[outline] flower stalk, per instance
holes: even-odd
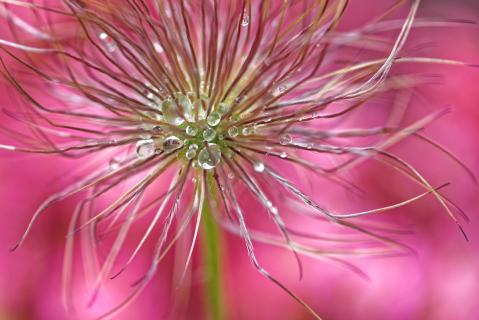
[[[218,225],[214,220],[211,209],[206,201],[203,207],[203,237],[202,241],[203,247],[203,263],[205,270],[205,283],[204,287],[205,293],[205,311],[208,319],[217,320],[224,319],[225,312],[223,300],[221,263],[222,259],[222,246],[221,233]]]

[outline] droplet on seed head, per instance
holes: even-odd
[[[284,134],[280,136],[279,141],[281,145],[286,145],[291,143],[292,141],[292,137],[288,134]]]
[[[238,136],[239,134],[239,129],[237,127],[233,126],[228,129],[228,135],[233,138]]]
[[[207,117],[207,121],[208,125],[213,127],[218,125],[220,123],[221,119],[221,115],[217,112],[213,112]]]
[[[186,134],[190,136],[196,136],[198,134],[198,130],[197,127],[190,125],[186,127]]]
[[[154,140],[150,139],[145,139],[147,140],[141,140],[137,142],[136,147],[136,153],[137,157],[141,159],[145,159],[155,154],[156,150],[156,148]]]
[[[220,163],[221,159],[221,150],[219,146],[213,143],[210,143],[198,153],[198,162],[201,167],[206,170],[210,170],[213,169]]]
[[[173,151],[183,147],[184,143],[178,137],[174,136],[168,136],[163,143],[163,150],[167,152]]]
[[[253,166],[255,171],[258,172],[264,172],[265,168],[264,163],[260,162],[255,162]]]
[[[203,137],[205,141],[209,142],[213,141],[216,137],[216,131],[214,129],[210,128],[206,128],[203,132]]]

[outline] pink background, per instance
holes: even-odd
[[[435,181],[453,183],[445,192],[471,217],[471,222],[464,227],[471,241],[466,242],[456,227],[432,197],[388,214],[387,219],[414,230],[415,234],[400,239],[417,249],[417,256],[400,257],[381,259],[358,259],[357,263],[370,278],[367,282],[350,272],[327,263],[305,258],[305,278],[298,282],[296,264],[290,253],[258,244],[258,253],[268,270],[280,279],[309,303],[325,319],[462,319],[479,319],[479,189],[458,166],[434,149],[419,143],[407,142],[394,148]],[[94,308],[80,316],[67,315],[62,307],[60,297],[61,268],[64,238],[74,201],[68,200],[56,206],[40,221],[23,247],[12,254],[8,249],[16,242],[31,214],[46,196],[62,187],[54,182],[73,163],[63,160],[24,155],[18,155],[0,151],[0,280],[0,320],[42,319],[88,319],[98,311]],[[427,128],[425,132],[455,153],[479,176],[479,69],[431,65],[419,67],[422,71],[441,75],[439,84],[424,86],[423,93],[428,97],[430,105],[439,109],[450,105],[452,112]],[[242,241],[230,235],[225,235],[225,263],[224,270],[227,307],[230,319],[309,319],[309,315],[274,285],[259,275],[251,266]],[[479,64],[479,27],[466,25],[460,27],[432,28],[415,31],[409,45],[432,41],[433,46],[421,52],[426,55],[448,58]],[[168,312],[170,306],[169,291],[169,260],[141,297],[116,319],[157,319]],[[386,176],[379,165],[368,165],[357,175],[358,183],[368,188],[368,199],[372,204],[382,205],[399,201],[410,194],[409,185],[399,178]],[[423,3],[418,15],[479,20],[479,5],[477,1],[441,0],[430,0]],[[361,13],[371,14],[378,11],[390,1],[371,1],[353,0],[347,14],[348,25],[353,26],[361,21]],[[201,289],[194,287],[194,300],[187,312],[187,319],[199,319]],[[101,303],[105,305],[117,298],[120,292],[113,289]],[[344,195],[327,194],[329,202],[339,201]],[[379,5],[364,5],[364,1]]]

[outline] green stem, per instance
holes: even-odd
[[[205,203],[202,214],[203,214],[202,229],[203,227],[203,251],[202,249],[205,268],[206,281],[205,286],[205,306],[208,313],[208,319],[216,320],[220,320],[224,319],[224,306],[222,296],[222,286],[221,276],[222,272],[221,267],[221,246],[220,231],[212,216],[209,206]]]

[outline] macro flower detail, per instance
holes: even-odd
[[[441,193],[448,183],[432,184],[410,163],[387,149],[408,138],[416,138],[438,149],[468,171],[455,155],[421,133],[422,128],[444,115],[448,110],[435,111],[407,123],[401,110],[408,104],[385,104],[377,120],[364,111],[375,99],[399,92],[407,92],[421,81],[415,75],[393,69],[399,64],[424,64],[467,65],[457,61],[410,55],[404,49],[415,22],[420,1],[400,1],[381,16],[358,29],[344,30],[340,22],[348,7],[348,1],[165,0],[161,1],[133,0],[107,1],[82,0],[32,1],[0,0],[0,13],[7,28],[0,38],[0,74],[18,96],[6,112],[13,122],[1,131],[7,142],[1,142],[0,150],[63,156],[75,160],[74,182],[47,199],[36,211],[15,249],[22,244],[44,213],[58,202],[81,194],[67,233],[63,274],[65,305],[73,309],[74,284],[72,280],[81,259],[86,279],[90,276],[89,306],[94,304],[105,284],[125,273],[143,251],[149,252],[149,264],[118,306],[112,306],[102,318],[112,317],[129,305],[151,281],[163,260],[181,241],[188,241],[181,265],[181,281],[191,266],[199,235],[217,227],[243,238],[252,266],[318,318],[316,311],[263,267],[254,247],[258,242],[290,250],[302,276],[301,255],[328,261],[365,276],[348,258],[355,256],[384,256],[405,254],[413,250],[388,236],[395,231],[367,220],[366,216],[405,206],[427,196],[434,196],[457,225],[460,209]],[[321,179],[357,195],[362,190],[343,173],[356,169],[366,160],[385,164],[423,189],[421,193],[388,206],[343,214],[321,203],[321,190],[306,192],[309,182]],[[335,232],[311,234],[295,228],[294,216],[329,225]],[[248,224],[260,214],[276,229],[265,231]],[[143,227],[133,247],[125,246],[138,223]],[[433,26],[439,22],[423,19],[422,26]],[[404,12],[401,22],[388,16]],[[440,21],[440,25],[463,23],[459,21]],[[255,202],[254,210],[246,209]],[[382,33],[394,32],[394,37]]]

